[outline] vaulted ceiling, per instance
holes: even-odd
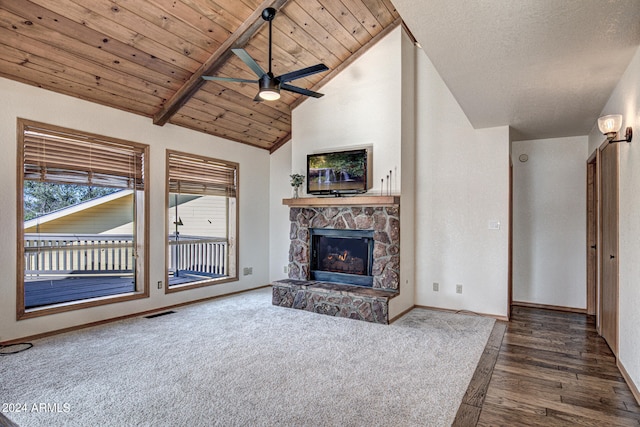
[[[26,0],[1,0],[0,5],[0,76],[148,117],[159,126],[170,123],[273,151],[291,138],[291,110],[307,98],[301,95],[283,91],[279,101],[255,102],[258,84],[202,80],[203,74],[256,80],[255,74],[229,49],[244,48],[264,70],[268,70],[268,25],[260,16],[265,7],[274,7],[278,12],[273,23],[273,74],[279,75],[323,62],[330,70],[291,82],[302,88],[317,90],[402,21],[390,0]]]
[[[291,138],[291,111],[302,102],[319,102],[312,98],[285,91],[276,102],[254,102],[258,83],[204,82],[202,75],[257,79],[249,67],[230,50],[243,47],[262,69],[268,69],[268,24],[260,17],[264,8],[273,7],[278,11],[273,24],[273,71],[276,76],[320,63],[327,64],[329,71],[290,82],[296,86],[322,92],[322,86],[402,22],[416,37],[475,128],[509,125],[523,140],[588,134],[596,119],[640,44],[640,0],[485,0],[479,3],[467,0],[10,0],[0,0],[0,76],[149,117],[157,126],[170,123],[273,151]]]

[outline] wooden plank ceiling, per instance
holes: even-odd
[[[262,9],[272,6],[278,10],[273,25],[273,73],[278,75],[320,63],[326,64],[330,71],[290,82],[294,85],[321,92],[321,86],[401,22],[390,0],[62,0],[0,0],[0,76],[148,117],[157,125],[169,123],[273,151],[291,138],[291,110],[305,100],[305,96],[283,91],[280,100],[271,102],[254,102],[259,87],[254,83],[206,82],[200,76],[209,75],[254,79],[255,75],[239,58],[230,52],[230,48],[243,47],[263,69],[268,70],[268,25],[261,17]]]

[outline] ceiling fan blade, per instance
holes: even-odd
[[[206,80],[222,81],[233,82],[255,83],[259,82],[257,81],[259,80],[254,80],[235,78],[222,77],[214,76],[202,76],[203,79]]]
[[[325,95],[323,94],[302,88],[286,84],[281,84],[280,89],[285,90],[292,92],[298,93],[304,95],[313,97],[318,98],[319,98]]]
[[[231,51],[238,56],[258,77],[262,77],[265,73],[265,72],[260,66],[244,49],[239,48],[235,48]]]
[[[319,64],[312,66],[308,67],[295,71],[286,73],[276,78],[281,82],[286,82],[305,77],[321,72],[329,70],[327,66],[323,64]]]

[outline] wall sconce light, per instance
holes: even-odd
[[[605,135],[606,135],[609,142],[626,142],[630,143],[632,139],[632,127],[627,127],[625,133],[625,138],[618,140],[614,140],[618,133],[621,127],[622,123],[622,115],[611,115],[603,116],[598,119],[598,126],[600,131]]]

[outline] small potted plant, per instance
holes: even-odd
[[[294,193],[293,198],[298,198],[299,196],[299,189],[302,184],[303,184],[305,177],[304,175],[299,174],[295,173],[297,174],[292,174],[290,175],[291,181],[291,185],[294,189]]]

